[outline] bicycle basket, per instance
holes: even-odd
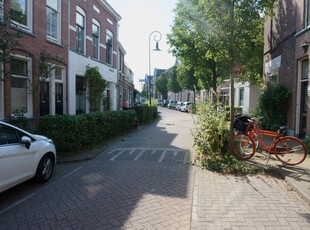
[[[237,130],[243,133],[245,133],[247,129],[248,123],[248,119],[252,119],[250,117],[246,116],[241,116],[243,117],[236,118],[234,122],[234,126],[233,127]]]

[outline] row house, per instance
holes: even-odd
[[[125,103],[129,103],[126,105],[130,108],[134,106],[135,102],[134,84],[134,74],[132,70],[125,64],[125,71],[124,86],[124,93]]]
[[[242,82],[235,79],[234,86],[234,106],[236,107],[240,107],[242,110],[242,114],[244,114],[248,115],[255,110],[258,104],[259,98],[261,95],[261,91],[259,87],[254,85],[252,85],[248,82]],[[230,80],[228,79],[218,86],[217,90],[217,94],[219,98],[219,100],[223,105],[227,105],[227,106],[231,104],[230,97],[231,91],[230,84]],[[206,100],[211,99],[213,95],[209,91],[208,99],[204,99]]]
[[[118,105],[117,109],[119,110],[131,108],[134,104],[134,76],[133,72],[127,65],[124,60],[124,58],[126,54],[126,52],[124,48],[120,42],[118,45],[118,80],[117,84],[118,96]]]
[[[66,98],[68,51],[66,48],[68,45],[68,30],[61,24],[68,24],[67,16],[68,4],[64,1],[52,1],[48,0],[43,2],[30,0],[26,1],[11,0],[6,1],[0,0],[0,32],[2,41],[0,49],[1,60],[0,65],[0,119],[10,120],[11,115],[18,112],[29,118],[36,118],[43,114],[63,114],[66,110]],[[6,37],[5,34],[19,34],[15,39],[6,39],[8,46],[4,45]],[[18,44],[14,44],[17,40]]]
[[[13,113],[21,111],[26,117],[35,119],[42,115],[49,114],[76,114],[89,112],[89,105],[87,97],[87,87],[84,76],[86,66],[97,67],[103,77],[107,82],[107,88],[100,110],[117,109],[118,99],[117,95],[118,71],[118,54],[117,50],[120,15],[104,0],[71,0],[65,1],[57,0],[37,1],[29,0],[25,1],[19,0],[0,0],[0,33],[8,32],[12,34],[17,33],[21,35],[17,40],[19,44],[7,47],[1,46],[0,51],[1,60],[0,67],[0,119],[10,120]]]
[[[105,93],[106,100],[102,101],[101,110],[117,110],[117,64],[117,49],[119,22],[121,19],[120,15],[104,0],[78,0],[74,1],[70,1],[69,10],[70,13],[68,45],[69,50],[68,63],[68,80],[70,84],[68,88],[68,113],[71,114],[89,113],[89,104],[87,98],[87,88],[84,75],[87,66],[94,67],[98,67],[99,71],[107,82],[107,89]]]
[[[308,49],[310,42],[310,0],[293,0],[291,1],[279,0],[276,6],[274,16],[269,18],[265,21],[264,38],[264,74],[265,80],[271,84],[280,84],[288,88],[292,93],[287,110],[287,123],[290,135],[294,135],[303,137],[310,132],[310,111],[308,101],[309,93],[309,59],[310,49]]]

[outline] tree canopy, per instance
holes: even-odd
[[[172,28],[172,33],[167,36],[174,55],[181,60],[181,65],[185,65],[185,68],[194,70],[194,76],[199,80],[198,83],[203,87],[207,89],[212,88],[216,90],[216,85],[229,76],[231,63],[241,64],[245,70],[241,80],[249,81],[253,84],[259,84],[262,82],[263,54],[263,36],[264,14],[269,13],[273,6],[274,0],[224,0],[220,1],[214,0],[178,0],[175,10],[175,19]]]
[[[157,79],[155,84],[156,88],[156,90],[160,92],[162,94],[163,98],[163,99],[167,99],[168,89],[167,85],[168,81],[167,76],[166,78],[165,74],[161,74],[158,79]]]

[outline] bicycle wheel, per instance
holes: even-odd
[[[287,165],[296,165],[302,163],[305,159],[307,155],[307,149],[305,145],[302,141],[297,138],[290,136],[286,136],[281,138],[276,142],[274,150],[274,153],[277,159]]]
[[[234,138],[233,149],[236,156],[240,159],[245,159],[243,160],[249,159],[253,156],[256,150],[256,146],[255,143],[251,137],[242,133],[239,133],[234,136]]]

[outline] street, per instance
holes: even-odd
[[[283,180],[269,176],[261,175],[237,177],[229,175],[222,175],[201,169],[191,164],[194,154],[193,139],[192,134],[195,125],[193,115],[158,107],[160,119],[150,125],[143,127],[110,143],[95,159],[84,162],[62,164],[56,165],[54,177],[51,181],[43,185],[37,185],[32,182],[28,182],[12,189],[0,195],[0,229],[154,229],[310,229],[310,207]]]

